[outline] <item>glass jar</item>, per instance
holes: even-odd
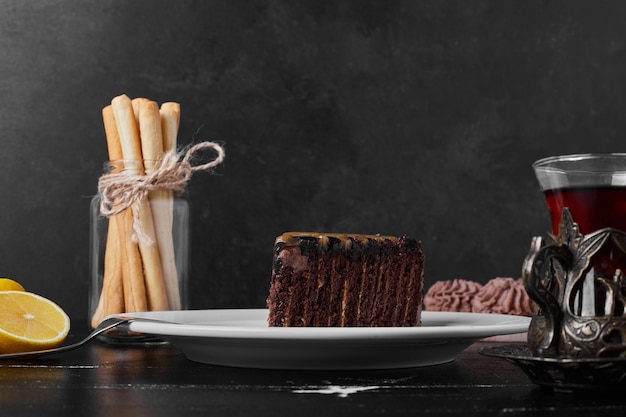
[[[90,206],[90,272],[91,278],[88,310],[91,328],[95,328],[107,315],[144,311],[179,310],[187,308],[187,295],[189,240],[189,204],[185,196],[173,195],[170,190],[158,189],[150,192],[130,207],[106,218],[102,213],[102,193],[92,198]],[[133,342],[152,343],[160,340],[147,336],[116,331],[107,333],[100,338],[108,342]],[[112,161],[105,164],[105,174],[133,172],[144,161]]]

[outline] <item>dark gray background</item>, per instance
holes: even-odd
[[[56,300],[73,318],[86,316],[88,285],[89,202],[107,153],[100,110],[120,93],[182,103],[182,122],[179,139],[182,144],[212,139],[225,145],[228,159],[212,174],[196,173],[188,189],[192,205],[191,308],[263,307],[267,293],[274,237],[288,230],[408,235],[421,239],[427,256],[426,283],[455,278],[486,281],[497,276],[518,276],[532,236],[549,230],[549,218],[530,166],[535,159],[559,153],[624,151],[626,124],[626,3],[618,1],[264,1],[181,1],[123,0],[95,1],[1,0],[0,5],[0,199],[0,275],[14,277],[31,290]]]

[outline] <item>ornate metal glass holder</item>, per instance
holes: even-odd
[[[592,358],[626,358],[626,284],[622,267],[626,267],[626,232],[612,228],[605,228],[586,235],[582,235],[568,208],[564,208],[557,236],[549,233],[547,241],[540,237],[533,238],[531,249],[524,262],[522,274],[528,294],[539,305],[540,310],[532,319],[528,334],[528,346],[533,355],[545,358],[587,359]]]

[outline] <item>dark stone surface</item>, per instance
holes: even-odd
[[[0,151],[2,211],[0,219],[0,274],[20,280],[28,289],[53,298],[73,316],[85,315],[88,284],[88,206],[107,154],[100,111],[118,93],[182,103],[181,144],[213,139],[225,144],[228,160],[212,174],[196,173],[188,189],[192,203],[191,306],[195,308],[263,306],[269,284],[274,237],[288,230],[408,235],[422,240],[426,256],[426,285],[440,279],[472,279],[484,282],[497,276],[518,277],[531,237],[549,230],[549,218],[529,164],[538,158],[560,153],[620,151],[626,125],[624,95],[626,67],[626,4],[620,2],[544,1],[166,1],[10,1],[0,3]]]

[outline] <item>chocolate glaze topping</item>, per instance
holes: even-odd
[[[276,243],[282,243],[286,245],[299,245],[304,241],[311,240],[316,241],[320,246],[326,250],[341,249],[345,248],[349,249],[352,242],[357,241],[364,243],[371,239],[377,242],[386,240],[393,241],[397,241],[398,237],[388,236],[382,236],[378,234],[373,235],[357,234],[324,233],[312,232],[286,232],[276,239]]]

